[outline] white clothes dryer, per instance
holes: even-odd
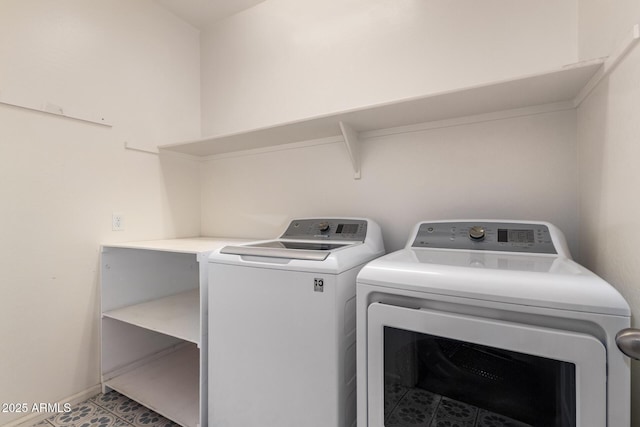
[[[370,219],[339,218],[293,219],[280,238],[238,246],[228,246],[212,254],[209,261],[209,427],[353,427],[356,419],[356,318],[355,297],[356,275],[365,263],[384,254],[380,227]]]
[[[358,376],[358,427],[402,426],[539,427],[630,427],[630,361],[616,346],[615,335],[630,325],[630,309],[622,296],[609,284],[572,260],[562,233],[550,223],[484,220],[424,222],[416,225],[404,249],[374,260],[362,269],[357,278]]]

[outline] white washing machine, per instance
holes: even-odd
[[[355,427],[356,411],[356,304],[355,297],[356,275],[365,263],[384,254],[380,227],[369,219],[293,219],[280,238],[238,246],[227,246],[209,257],[209,427]]]
[[[361,270],[357,278],[358,376],[358,427],[402,426],[535,427],[630,427],[630,360],[616,346],[616,334],[630,325],[630,307],[613,287],[572,260],[562,233],[552,224],[541,222],[487,221],[428,221],[417,225],[404,249],[374,260]]]

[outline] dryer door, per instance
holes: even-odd
[[[461,425],[475,427],[510,425],[520,427],[601,427],[606,425],[606,352],[604,346],[593,337],[584,334],[424,309],[412,309],[373,302],[368,309],[368,334],[367,357],[369,427]]]

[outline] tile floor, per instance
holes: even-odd
[[[527,424],[425,390],[405,387],[396,384],[386,390],[385,403],[385,427],[532,427]],[[138,403],[114,391],[104,394],[100,394],[74,406],[70,412],[55,415],[35,425],[34,427],[180,427],[178,425]]]
[[[395,384],[385,390],[385,427],[531,427],[530,425],[450,398],[421,389],[405,387]]]
[[[179,427],[178,425],[134,401],[114,391],[104,394],[100,394],[74,406],[70,412],[57,414],[35,425],[34,427]]]

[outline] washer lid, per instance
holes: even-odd
[[[471,251],[459,251],[427,249],[404,249],[374,260],[365,266],[358,275],[358,283],[388,287],[390,293],[401,294],[405,290],[515,304],[584,312],[626,316],[630,315],[629,306],[616,289],[593,273],[571,260],[561,256]]]
[[[349,245],[349,243],[317,242],[291,241],[281,240],[271,240],[273,241],[260,242],[239,246],[227,246],[221,249],[220,253],[225,254],[229,254],[278,258],[318,261],[323,261],[328,257],[332,250],[342,248]]]
[[[293,219],[280,238],[258,241],[241,245],[230,245],[211,253],[208,262],[213,263],[279,270],[339,274],[352,269],[384,254],[384,247],[380,227],[374,221],[364,218],[346,218],[325,217],[321,218]]]
[[[313,250],[314,251],[329,251],[349,245],[347,243],[317,242],[291,241],[281,240],[275,240],[259,243],[250,244],[245,247],[260,247],[282,249],[304,250],[307,251]]]

